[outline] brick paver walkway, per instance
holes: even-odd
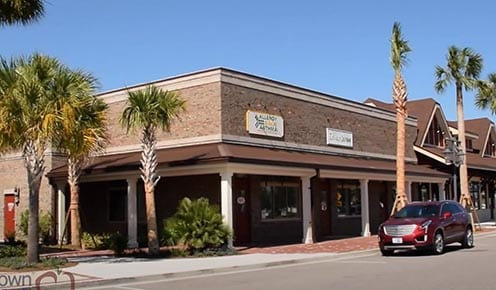
[[[324,252],[339,253],[344,252],[365,250],[378,248],[378,240],[377,236],[372,236],[370,237],[357,237],[325,241],[311,244],[295,244],[279,246],[261,247],[249,247],[244,249],[240,249],[240,253],[320,253]]]
[[[378,239],[377,235],[367,237],[356,237],[332,240],[309,244],[295,244],[278,246],[260,247],[251,247],[239,249],[240,253],[326,253],[324,252],[333,253],[339,253],[374,249],[378,249]],[[496,227],[484,227],[480,230],[477,230],[476,235],[493,231],[496,231]]]

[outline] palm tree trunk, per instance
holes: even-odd
[[[30,185],[29,192],[29,210],[28,231],[27,254],[27,262],[30,264],[39,262],[39,253],[38,249],[39,239],[39,190],[41,183],[41,174],[37,175],[32,173],[28,173],[28,181]]]
[[[406,117],[404,112],[397,112],[397,143],[396,166],[396,182],[397,198],[398,200],[396,210],[398,210],[402,208],[406,205],[407,201],[405,187],[405,121]]]
[[[68,164],[68,182],[70,186],[70,203],[71,233],[71,245],[77,248],[81,248],[81,223],[79,207],[79,187],[78,176],[77,163],[69,159]]]
[[[147,183],[145,186],[145,197],[147,220],[147,226],[148,234],[147,232],[148,241],[149,255],[155,255],[159,254],[159,247],[157,229],[156,211],[155,204],[154,188],[153,184]]]
[[[42,175],[44,169],[43,165],[44,163],[43,150],[39,149],[35,142],[27,142],[23,153],[25,161],[25,164],[27,171],[29,190],[29,203],[28,207],[29,211],[28,230],[27,253],[27,262],[31,264],[39,262],[39,253],[38,249],[39,239],[39,192],[41,183]]]
[[[393,97],[396,109],[397,130],[396,167],[396,195],[394,204],[391,211],[391,215],[405,206],[408,203],[405,188],[405,120],[407,116],[406,101],[407,103],[407,90],[406,85],[399,70],[396,71],[393,86]]]
[[[466,154],[465,124],[464,122],[463,99],[462,89],[462,85],[457,83],[456,85],[457,105],[457,114],[458,136],[458,140],[461,145],[461,153]],[[464,161],[460,166],[459,174],[460,176],[460,190],[461,194],[460,198],[462,206],[466,206],[466,201],[471,201],[469,192],[468,187],[468,170],[467,168],[466,157]]]
[[[160,251],[157,230],[157,226],[155,202],[155,192],[154,190],[159,178],[156,174],[157,158],[155,150],[156,142],[155,134],[151,128],[143,128],[142,145],[142,156],[141,160],[142,166],[141,170],[142,174],[141,176],[144,182],[146,208],[147,224],[147,231],[149,254],[152,255],[158,255]]]

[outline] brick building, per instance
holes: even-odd
[[[375,233],[378,225],[392,206],[395,185],[396,123],[395,112],[224,68],[216,68],[104,93],[99,96],[110,105],[109,111],[111,142],[103,155],[94,158],[81,177],[80,205],[83,231],[98,233],[119,231],[129,236],[129,246],[134,247],[146,239],[146,226],[143,185],[139,178],[140,143],[138,134],[127,135],[117,121],[127,98],[127,90],[139,89],[151,84],[166,90],[177,91],[186,102],[186,111],[172,125],[170,133],[159,133],[158,138],[158,172],[161,177],[155,192],[158,223],[162,229],[162,221],[174,213],[179,201],[184,197],[206,197],[213,203],[218,205],[227,225],[234,230],[234,244],[263,243],[311,242],[333,236],[368,235]],[[66,182],[66,168],[60,165],[61,157],[55,156],[47,167],[47,174],[41,194],[42,207],[51,211],[55,218],[55,232],[59,238],[63,231],[69,194]],[[424,183],[443,200],[445,185],[450,175],[419,164],[413,146],[406,146],[406,170],[407,194],[411,197]],[[6,173],[9,167],[13,176],[23,176],[21,160],[3,158],[0,164]],[[406,121],[406,144],[414,144],[417,134],[417,119],[410,117]],[[0,182],[5,197],[12,195],[11,188],[26,181],[7,179]],[[22,185],[20,208],[27,203]]]

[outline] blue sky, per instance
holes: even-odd
[[[393,72],[389,62],[389,41],[394,20],[401,23],[404,36],[412,48],[404,74],[411,100],[432,97],[440,103],[448,120],[456,120],[454,89],[450,89],[440,95],[434,91],[434,66],[446,64],[445,56],[448,46],[471,47],[484,57],[483,77],[496,70],[496,41],[493,34],[496,23],[496,4],[483,0],[395,1],[388,0],[376,1],[321,1],[253,0],[249,1],[221,0],[202,1],[180,0],[92,0],[76,1],[50,0],[46,6],[46,16],[39,22],[26,26],[0,27],[0,55],[7,58],[39,52],[56,57],[72,68],[80,68],[94,74],[101,83],[100,92],[214,67],[222,66],[361,102],[370,96],[390,103]],[[467,92],[465,96],[465,118],[489,117],[494,120],[490,112],[477,109],[473,104],[473,93]]]

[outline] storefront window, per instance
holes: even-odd
[[[261,219],[264,220],[284,219],[299,218],[299,205],[300,187],[299,183],[285,182],[274,182],[261,182]]]
[[[359,182],[347,181],[341,181],[337,188],[336,201],[337,214],[341,217],[348,216],[357,216],[361,215],[361,203],[360,186]]]
[[[480,184],[477,182],[471,182],[470,185],[470,192],[475,208],[480,209],[480,201],[479,192]]]
[[[486,209],[487,207],[487,195],[485,190],[482,190],[480,193],[480,209]]]
[[[420,189],[421,202],[422,201],[427,201],[431,200],[430,197],[429,191],[428,189],[428,185],[426,184],[421,184]]]

